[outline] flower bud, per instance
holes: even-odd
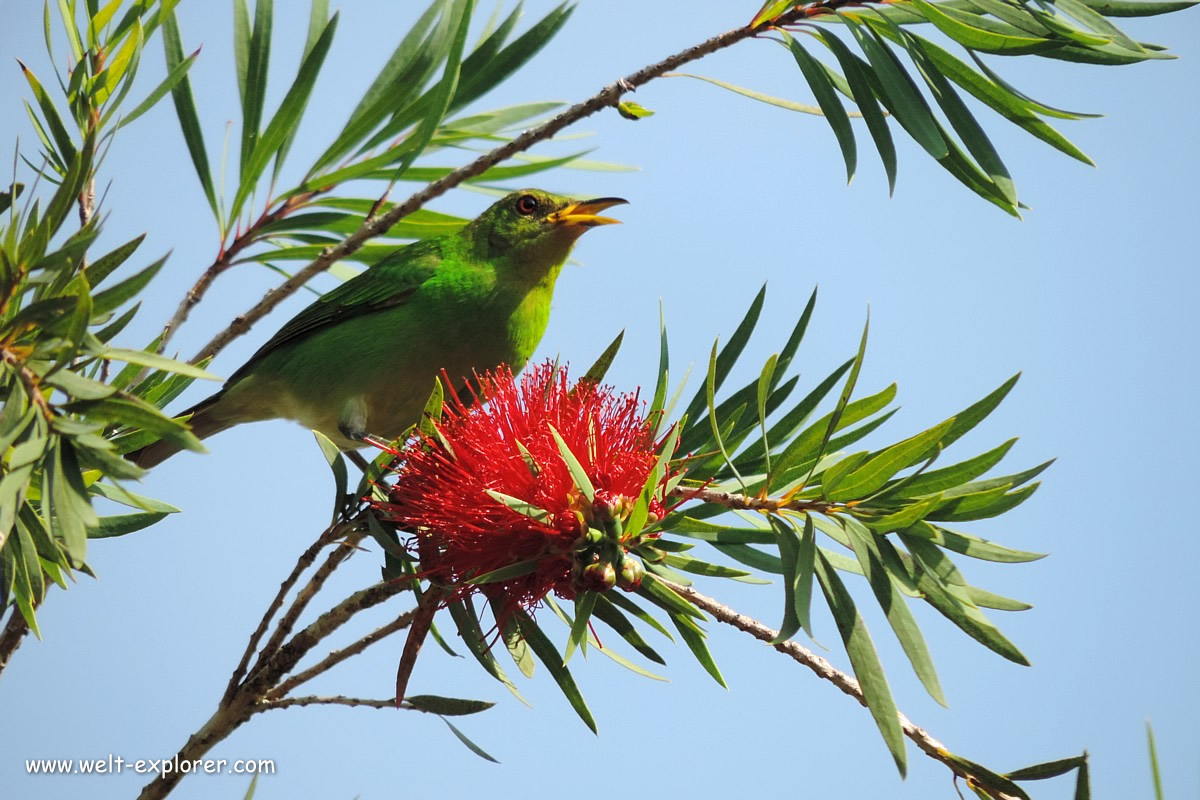
[[[644,568],[640,560],[634,557],[626,556],[621,563],[617,578],[617,585],[622,589],[626,591],[635,591],[641,584],[644,574]]]
[[[616,584],[617,578],[616,572],[611,564],[607,562],[598,562],[584,567],[582,574],[582,583],[585,588],[594,591],[606,591],[610,589]]]
[[[614,493],[604,489],[600,489],[595,492],[592,507],[595,518],[604,523],[610,523],[624,519],[632,509],[632,502],[628,496]]]

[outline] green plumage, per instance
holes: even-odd
[[[241,423],[283,417],[323,433],[344,448],[358,447],[366,433],[393,439],[418,419],[438,374],[443,370],[455,381],[506,362],[517,372],[533,353],[547,325],[554,284],[576,238],[589,227],[616,221],[592,213],[623,201],[613,198],[579,202],[529,189],[506,196],[457,233],[406,246],[317,300],[286,324],[230,377],[221,391],[188,410],[192,429],[202,438]],[[178,451],[170,442],[158,442],[129,455],[139,466],[153,466]]]

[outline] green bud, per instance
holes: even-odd
[[[617,577],[617,585],[622,589],[626,591],[635,591],[640,585],[644,576],[644,568],[640,560],[634,557],[626,556],[622,562]]]
[[[595,591],[606,591],[614,587],[617,581],[616,572],[611,564],[606,562],[600,562],[589,565],[583,569],[582,580],[584,588]]]

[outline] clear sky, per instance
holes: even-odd
[[[622,327],[627,341],[608,378],[622,389],[654,383],[659,299],[664,303],[676,364],[703,363],[715,335],[727,336],[762,282],[769,282],[767,307],[740,374],[749,377],[782,342],[815,284],[821,297],[797,364],[809,386],[852,352],[869,305],[872,335],[860,386],[865,393],[898,380],[901,411],[872,442],[879,445],[930,427],[1023,370],[1011,398],[952,451],[967,457],[1019,434],[1007,464],[1018,469],[1058,456],[1039,493],[1014,513],[967,529],[1051,557],[1029,565],[965,564],[968,576],[989,589],[1034,603],[1033,611],[993,615],[1034,664],[1018,668],[983,649],[937,616],[917,608],[951,706],[946,711],[924,696],[878,613],[867,612],[900,708],[956,752],[1003,770],[1090,750],[1096,798],[1151,797],[1142,724],[1154,721],[1168,798],[1200,793],[1195,578],[1200,546],[1195,516],[1198,277],[1200,14],[1194,12],[1126,23],[1136,37],[1169,45],[1181,60],[1105,69],[1030,58],[989,61],[1038,100],[1107,116],[1059,126],[1100,165],[1079,165],[993,115],[982,116],[1031,209],[1019,223],[967,192],[903,138],[895,198],[864,135],[859,175],[848,189],[832,133],[822,119],[769,107],[684,78],[654,82],[635,97],[658,115],[633,124],[608,111],[570,129],[591,138],[539,146],[544,155],[596,147],[593,158],[639,166],[637,173],[548,173],[537,182],[551,191],[629,197],[620,225],[588,233],[561,279],[542,351],[584,369]],[[668,684],[647,681],[602,658],[572,663],[601,728],[596,738],[578,720],[544,671],[520,687],[534,707],[524,708],[474,664],[426,647],[410,691],[495,700],[497,708],[459,722],[501,765],[470,755],[433,716],[347,708],[278,710],[258,717],[213,751],[214,757],[275,759],[278,773],[260,784],[259,799],[552,794],[589,798],[641,790],[678,796],[955,797],[947,771],[910,747],[910,778],[901,783],[866,712],[787,658],[715,623],[709,637],[730,689],[715,685],[681,646],[666,649]],[[209,441],[209,456],[181,455],[147,477],[143,491],[185,509],[151,529],[89,548],[98,578],[52,594],[39,617],[46,639],[26,642],[0,683],[0,796],[6,798],[133,797],[143,777],[27,777],[24,758],[169,757],[210,714],[255,622],[299,553],[327,521],[333,483],[310,434],[288,422],[244,426]],[[174,250],[122,344],[143,346],[216,251],[214,228],[167,101],[118,137],[104,165],[109,216],[101,248],[148,231],[138,264]],[[482,109],[535,100],[580,100],[613,79],[748,19],[756,2],[583,0],[562,34],[527,68],[476,106]],[[350,1],[290,160],[293,175],[327,142],[424,2]],[[227,120],[237,120],[229,3],[187,1],[179,7],[185,47],[205,46],[191,76],[214,164]],[[17,100],[28,92],[11,58],[19,55],[52,85],[41,41],[40,2],[1,0],[0,145],[34,140]],[[747,42],[688,69],[805,103],[812,99],[792,59],[775,44]],[[248,264],[223,277],[174,342],[187,358],[276,279]],[[403,640],[398,637],[315,682],[314,692],[387,697]],[[270,109],[291,81],[306,23],[307,3],[278,0]],[[779,589],[700,581],[700,589],[777,625]],[[300,294],[217,359],[211,369],[226,376],[307,300]],[[332,580],[323,607],[378,578],[378,552],[357,554]],[[185,779],[176,798],[240,798],[249,781],[239,775]],[[490,198],[459,190],[431,207],[473,217]],[[141,95],[162,75],[159,40],[147,48]],[[1039,787],[1038,797],[1069,798],[1069,780]],[[383,623],[402,609],[393,603],[357,628]],[[819,640],[837,641],[831,619],[817,617]],[[529,0],[529,19],[552,5]],[[197,385],[178,408],[213,388]]]

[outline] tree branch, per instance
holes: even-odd
[[[357,698],[338,695],[325,697],[317,696],[308,696],[292,698],[287,698],[263,701],[260,705],[262,710],[266,710],[296,706],[321,705],[342,705],[354,707],[368,707],[380,709],[395,709],[402,708],[413,710],[411,704],[398,707],[394,699],[381,700]]]
[[[275,706],[262,702],[283,675],[287,674],[315,645],[338,629],[356,614],[380,604],[398,593],[409,589],[408,581],[388,581],[378,583],[354,593],[323,614],[259,664],[254,671],[238,688],[228,702],[223,701],[213,715],[196,733],[192,734],[177,754],[179,761],[199,759],[255,714]],[[158,775],[142,789],[138,800],[160,800],[168,795],[183,777],[181,771]]]
[[[5,670],[12,657],[23,641],[29,630],[28,624],[18,608],[14,604],[7,621],[0,636],[0,675]]]
[[[262,649],[257,662],[251,672],[252,677],[279,648],[308,604],[332,573],[353,551],[365,534],[357,530],[348,534],[339,547],[335,548],[293,600],[291,605],[281,618],[276,629]],[[333,530],[340,530],[343,525],[338,525]]]
[[[254,632],[237,666],[232,674],[221,702],[226,705],[232,698],[245,674],[259,642],[265,634],[271,620],[281,607],[287,594],[295,584],[303,572],[311,566],[320,550],[333,540],[337,526],[329,526],[318,538],[299,558],[291,573],[281,584],[279,590],[267,609]]]
[[[987,791],[996,800],[1019,800],[991,786],[987,776],[974,774],[963,764],[955,759],[943,744],[914,723],[902,713],[898,712],[898,718],[903,732],[922,752],[945,765],[956,775]],[[663,580],[670,588],[719,621],[751,635],[770,645],[779,633],[749,616],[741,614],[716,600],[688,587]],[[828,661],[793,640],[771,646],[814,672],[819,677],[831,683],[865,707],[866,701],[858,682],[854,677],[839,670]]]
[[[346,647],[332,652],[315,665],[294,675],[266,693],[266,699],[271,700],[283,699],[288,692],[296,687],[327,671],[337,664],[363,651],[368,647],[409,626],[416,612],[411,610],[403,613],[390,623],[379,628]],[[395,705],[394,698],[391,702]]]
[[[387,231],[401,219],[419,209],[426,203],[504,160],[542,141],[547,140],[566,127],[607,107],[616,105],[620,97],[680,66],[736,44],[766,30],[830,12],[834,7],[861,4],[861,0],[826,0],[821,3],[794,9],[767,23],[754,27],[747,25],[727,31],[639,70],[606,86],[591,97],[572,106],[539,126],[526,131],[515,138],[429,184],[380,216],[369,216],[360,228],[338,244],[328,247],[315,259],[282,284],[266,293],[258,303],[234,319],[191,359],[192,363],[214,356],[314,277],[339,260],[355,252],[371,239]]]
[[[287,198],[275,211],[266,211],[227,247],[223,243],[217,257],[205,270],[180,301],[172,317],[165,324],[155,351],[159,353],[164,352],[169,341],[190,315],[190,311],[199,303],[218,276],[232,266],[236,257],[241,251],[260,240],[262,229],[269,224],[285,217],[293,211],[303,206],[318,192],[314,191]]]

